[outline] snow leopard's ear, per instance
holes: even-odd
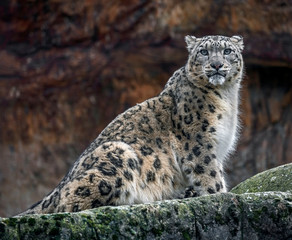
[[[243,51],[244,47],[243,38],[244,37],[237,35],[230,37],[230,41],[234,43],[238,48],[240,51]]]
[[[189,53],[193,52],[192,51],[196,46],[199,40],[199,38],[197,38],[194,36],[187,35],[186,37],[185,35],[185,41],[187,44],[187,48]]]

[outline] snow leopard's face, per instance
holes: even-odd
[[[208,36],[201,38],[196,38],[192,36],[186,36],[187,47],[189,52],[189,57],[187,67],[188,74],[192,77],[200,81],[207,82],[213,85],[219,85],[228,84],[228,82],[236,82],[241,77],[243,66],[241,51],[243,50],[243,42],[242,37],[238,36],[229,37],[221,36]]]

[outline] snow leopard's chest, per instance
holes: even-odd
[[[224,111],[216,117],[218,118],[216,135],[215,136],[217,144],[217,154],[218,160],[222,162],[234,149],[238,136],[237,137],[238,127],[238,111],[237,96],[229,96],[229,100],[225,102],[224,107]]]

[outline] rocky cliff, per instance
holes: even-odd
[[[157,94],[174,71],[185,63],[187,56],[184,40],[184,35],[191,34],[201,36],[208,34],[221,34],[225,35],[242,34],[245,40],[244,58],[246,63],[246,74],[242,91],[242,134],[237,152],[228,164],[227,173],[231,187],[262,170],[286,163],[291,162],[292,126],[292,95],[291,80],[292,72],[292,5],[290,0],[243,1],[213,0],[161,0],[138,1],[106,0],[69,1],[55,0],[40,1],[32,0],[16,0],[0,2],[0,200],[0,216],[11,216],[23,210],[41,198],[55,187],[81,152],[116,115],[133,105]]]

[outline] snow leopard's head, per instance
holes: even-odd
[[[195,79],[204,83],[208,83],[214,85],[223,85],[235,82],[239,82],[242,76],[243,66],[243,62],[241,53],[244,47],[243,40],[241,36],[234,36],[230,37],[222,36],[206,36],[201,38],[197,38],[193,36],[186,36],[185,39],[187,44],[187,48],[189,52],[189,57],[187,65],[187,72],[191,79]]]

